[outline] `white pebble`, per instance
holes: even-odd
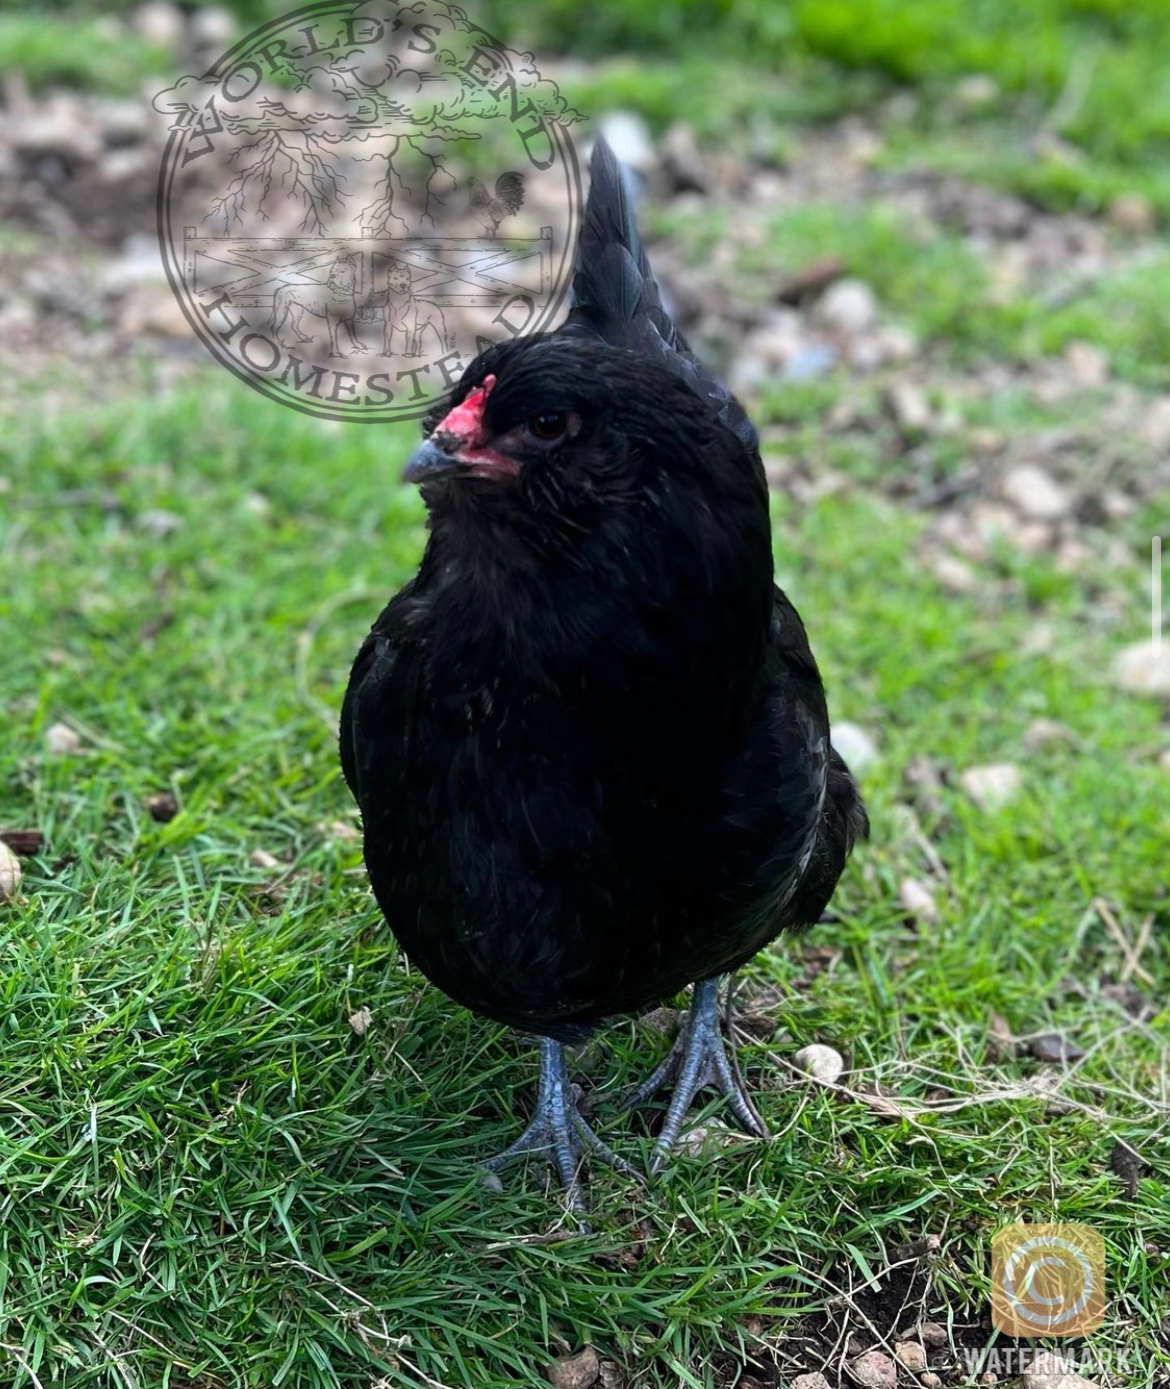
[[[1115,658],[1112,669],[1113,682],[1120,688],[1129,693],[1151,695],[1170,695],[1170,636],[1156,645],[1151,639],[1126,646]]]
[[[878,303],[872,287],[857,278],[845,277],[830,285],[816,305],[814,316],[825,327],[846,335],[860,334],[876,325],[878,314]]]
[[[1008,471],[1003,481],[1002,494],[1024,515],[1035,520],[1054,520],[1067,516],[1073,503],[1069,492],[1044,469],[1032,464],[1022,464]]]
[[[51,755],[68,756],[78,753],[82,747],[82,740],[79,734],[67,724],[58,722],[51,725],[46,731],[45,738],[46,748]]]
[[[5,842],[0,841],[0,903],[11,901],[19,891],[22,879],[22,868],[18,857]]]
[[[844,1060],[840,1053],[828,1046],[820,1044],[810,1044],[796,1052],[793,1057],[794,1064],[814,1079],[825,1084],[834,1084],[844,1071]]]
[[[997,763],[965,769],[959,776],[959,783],[971,800],[982,810],[993,812],[1007,805],[1019,792],[1022,780],[1019,768],[1013,763]]]
[[[899,897],[901,905],[910,916],[929,925],[936,923],[938,919],[938,910],[933,893],[927,885],[917,879],[907,878],[900,884]]]

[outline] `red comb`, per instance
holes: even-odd
[[[486,401],[496,383],[495,375],[488,375],[479,386],[445,416],[436,428],[434,434],[445,433],[460,439],[476,439],[482,431],[482,416]]]

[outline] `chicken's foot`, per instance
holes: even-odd
[[[674,1088],[664,1122],[656,1140],[649,1170],[656,1175],[665,1163],[680,1134],[688,1112],[697,1094],[706,1086],[721,1092],[740,1126],[748,1133],[766,1140],[769,1131],[745,1090],[730,1039],[724,1040],[720,1016],[717,978],[696,982],[688,1016],[666,1058],[646,1080],[622,1098],[623,1108],[641,1107],[673,1080]]]
[[[564,1044],[543,1036],[539,1041],[541,1068],[535,1109],[531,1121],[521,1136],[502,1152],[482,1164],[488,1171],[497,1172],[527,1154],[541,1154],[554,1167],[565,1190],[567,1202],[582,1229],[587,1230],[585,1197],[581,1174],[587,1156],[602,1161],[624,1175],[642,1181],[640,1174],[597,1136],[581,1115],[576,1092],[568,1076]]]

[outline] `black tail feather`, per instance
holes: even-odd
[[[592,154],[590,189],[585,209],[572,288],[568,331],[579,331],[612,344],[665,359],[700,396],[710,400],[720,419],[750,448],[758,447],[757,434],[735,397],[702,366],[662,305],[659,289],[646,256],[638,230],[630,178],[603,137],[598,137]]]

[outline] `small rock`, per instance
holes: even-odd
[[[102,183],[114,185],[127,183],[141,173],[147,171],[153,162],[150,151],[142,146],[133,148],[118,148],[106,151],[102,155],[97,175]]]
[[[1043,1351],[1035,1355],[1028,1370],[1024,1373],[1021,1383],[1021,1389],[1099,1389],[1097,1383],[1079,1375],[1058,1353]]]
[[[134,27],[146,42],[170,49],[176,48],[183,39],[185,27],[183,14],[177,7],[162,0],[152,0],[136,9],[133,16]]]
[[[160,286],[166,285],[166,272],[160,256],[157,240],[140,233],[135,233],[125,239],[122,256],[105,264],[97,274],[97,287],[102,293],[119,294],[138,284],[156,284]]]
[[[115,142],[119,145],[149,139],[151,132],[152,119],[149,101],[131,98],[126,100],[104,100],[94,113],[106,142]],[[135,233],[134,238],[142,234]]]
[[[1085,1051],[1064,1036],[1054,1033],[1047,1033],[1031,1038],[1028,1043],[1028,1050],[1032,1056],[1041,1061],[1053,1064],[1066,1064],[1081,1059],[1086,1055]]]
[[[812,1078],[824,1084],[834,1084],[844,1071],[844,1060],[840,1053],[831,1047],[820,1044],[812,1044],[798,1050],[793,1057],[793,1063]]]
[[[227,10],[213,6],[197,8],[190,18],[192,37],[196,43],[217,48],[223,47],[230,43],[237,31],[237,25],[234,16]]]
[[[1152,640],[1138,642],[1124,648],[1115,658],[1112,668],[1113,683],[1128,693],[1163,696],[1170,695],[1170,639],[1156,643]]]
[[[895,1261],[901,1262],[926,1258],[938,1252],[941,1247],[941,1237],[932,1232],[911,1241],[894,1247],[893,1253]]]
[[[919,347],[918,339],[910,329],[900,325],[892,324],[879,329],[876,335],[879,342],[883,360],[891,362],[902,362],[910,360],[917,354]]]
[[[807,300],[823,295],[830,285],[847,273],[844,263],[836,257],[828,257],[811,262],[796,271],[780,285],[776,292],[777,302],[796,308]]]
[[[625,1389],[626,1383],[625,1377],[617,1363],[609,1360],[601,1360],[599,1368],[599,1377],[597,1382],[600,1389]]]
[[[1039,554],[1051,550],[1054,537],[1052,527],[1047,523],[1036,521],[1024,521],[1012,528],[1008,537],[1017,548],[1029,554]]]
[[[711,1157],[752,1140],[751,1136],[717,1122],[698,1124],[685,1131],[676,1146],[676,1151],[693,1158]]]
[[[620,162],[641,174],[648,173],[656,166],[657,155],[645,121],[636,111],[618,110],[606,114],[599,122],[602,133]]]
[[[1143,442],[1156,450],[1163,451],[1170,449],[1170,395],[1162,397],[1149,407],[1139,428],[1139,434]]]
[[[1044,162],[1063,168],[1076,169],[1084,165],[1086,156],[1084,151],[1076,145],[1062,138],[1049,130],[1040,130],[1028,143],[1032,153]]]
[[[47,751],[54,756],[72,756],[80,752],[83,745],[81,736],[69,725],[57,721],[46,730],[45,739]]]
[[[959,774],[959,784],[971,800],[982,810],[992,812],[1003,808],[1017,796],[1021,787],[1021,775],[1018,767],[1011,763],[995,763],[966,769]]]
[[[871,166],[880,156],[883,149],[883,142],[877,131],[854,121],[846,122],[844,146],[847,157],[858,164]]]
[[[915,1341],[904,1341],[896,1343],[894,1348],[895,1356],[902,1366],[914,1373],[919,1373],[927,1368],[927,1358],[926,1353],[922,1345]]]
[[[1072,507],[1072,499],[1068,491],[1045,470],[1033,464],[1022,464],[1011,469],[1004,477],[1001,490],[1004,497],[1024,515],[1035,520],[1056,520],[1068,515]]]
[[[96,162],[102,151],[102,142],[94,121],[80,97],[72,93],[60,92],[30,107],[25,114],[9,118],[6,122],[6,142],[16,151],[38,162],[38,167],[44,169],[42,161],[46,159],[68,160],[71,164]]]
[[[118,331],[126,337],[137,338],[147,334],[182,340],[191,339],[192,329],[175,296],[157,287],[141,284],[131,288],[122,300],[117,322]]]
[[[1144,1165],[1141,1157],[1132,1147],[1121,1140],[1116,1140],[1110,1158],[1110,1165],[1115,1175],[1119,1178],[1127,1199],[1133,1200],[1137,1198],[1140,1180]]]
[[[1134,514],[1138,508],[1137,502],[1129,495],[1117,489],[1104,489],[1098,498],[1101,510],[1107,520],[1117,520],[1124,519]]]
[[[917,384],[907,381],[898,381],[891,384],[886,393],[887,404],[902,434],[914,436],[922,434],[929,429],[932,419],[932,413],[925,392]]]
[[[1016,513],[1009,507],[997,502],[978,501],[971,507],[967,517],[969,528],[968,538],[969,552],[977,554],[986,553],[988,547],[1011,535],[1018,525]]]
[[[803,351],[808,342],[801,317],[795,310],[781,308],[771,312],[756,329],[747,336],[731,367],[730,378],[733,389],[747,393],[767,383],[784,370],[789,362]]]
[[[1070,376],[1078,386],[1092,387],[1101,385],[1107,380],[1109,369],[1108,358],[1102,350],[1082,340],[1075,340],[1067,345],[1064,355],[1064,361]]]
[[[815,306],[814,317],[823,327],[848,336],[859,335],[875,326],[878,316],[878,303],[872,287],[855,277],[843,277],[830,285]]]
[[[1015,1053],[1016,1039],[1009,1024],[1001,1015],[993,1011],[989,1014],[987,1039],[989,1055],[994,1061],[1009,1058]]]
[[[881,1351],[871,1350],[857,1357],[848,1364],[849,1373],[865,1389],[897,1389],[897,1368],[893,1361]]]
[[[831,731],[832,745],[844,760],[852,772],[856,774],[871,766],[878,758],[878,748],[872,736],[858,724],[848,721],[834,721]]]
[[[662,161],[673,180],[677,191],[707,192],[709,182],[706,168],[698,149],[693,128],[684,122],[676,122],[667,130],[660,143]]]
[[[798,1376],[791,1381],[791,1389],[830,1389],[829,1382],[821,1372],[810,1372]]]
[[[175,512],[160,508],[150,508],[140,513],[136,519],[137,527],[153,538],[164,539],[183,526],[183,518]]]
[[[1129,980],[1121,983],[1105,984],[1101,990],[1102,996],[1124,1009],[1130,1016],[1140,1017],[1149,1009],[1153,1012],[1153,1006],[1148,998]]]
[[[920,1375],[919,1382],[926,1389],[942,1389],[943,1380],[933,1371],[925,1371]]]
[[[783,379],[794,382],[809,381],[826,374],[837,362],[837,352],[831,345],[817,342],[807,342],[800,345],[784,364]]]
[[[270,852],[262,848],[256,848],[249,854],[249,861],[254,867],[268,871],[281,867],[280,860]]]
[[[17,855],[2,841],[0,841],[0,904],[14,899],[19,891],[22,882],[23,870]]]
[[[160,823],[167,823],[174,819],[178,812],[179,806],[176,798],[171,791],[163,791],[151,794],[146,802],[149,813],[154,820]]]
[[[1108,204],[1107,217],[1111,224],[1121,231],[1133,235],[1149,235],[1155,230],[1157,218],[1153,204],[1145,195],[1138,193],[1125,193],[1117,196]]]
[[[1001,432],[989,426],[977,426],[970,431],[970,441],[972,449],[978,455],[985,457],[998,453],[1004,444],[1004,437]]]
[[[949,1335],[946,1327],[936,1322],[928,1321],[920,1324],[917,1328],[917,1336],[925,1346],[936,1348],[946,1346],[949,1342]]]
[[[979,581],[976,571],[966,560],[944,551],[928,554],[925,561],[926,567],[945,589],[954,594],[968,594],[973,592],[979,587]]]
[[[546,1367],[545,1373],[546,1377],[555,1389],[588,1389],[596,1383],[600,1374],[600,1362],[596,1351],[589,1345],[572,1355],[561,1358]]]
[[[1069,726],[1058,721],[1042,717],[1034,720],[1030,723],[1023,736],[1023,745],[1028,752],[1037,752],[1055,744],[1077,746],[1081,743],[1078,735]]]
[[[931,889],[918,879],[907,878],[902,881],[899,890],[899,900],[905,911],[915,919],[929,925],[935,924],[938,919],[938,909]]]
[[[661,1035],[675,1035],[679,1029],[680,1017],[678,1010],[667,1007],[659,1007],[643,1015],[638,1020],[638,1026],[643,1032],[647,1031]]]
[[[1019,647],[1018,656],[1026,658],[1049,655],[1055,650],[1057,642],[1057,633],[1054,624],[1042,619],[1037,619],[1031,623]]]
[[[994,104],[1000,96],[1000,88],[993,78],[985,74],[971,74],[958,80],[955,85],[954,94],[957,103],[968,110],[978,110]]]
[[[358,1036],[364,1036],[370,1029],[373,1019],[373,1014],[368,1007],[364,1006],[348,1016],[348,1023]]]

